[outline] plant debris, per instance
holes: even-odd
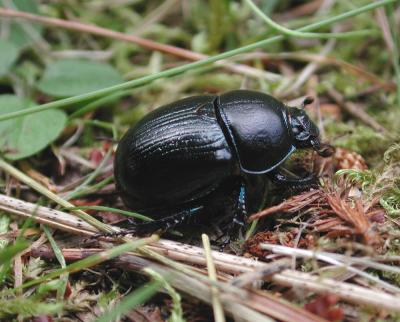
[[[340,321],[343,319],[344,315],[343,309],[334,306],[338,303],[339,298],[337,296],[326,294],[328,295],[318,296],[313,300],[303,306],[308,310],[313,313],[330,321]]]

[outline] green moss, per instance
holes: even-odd
[[[387,149],[383,156],[384,165],[381,169],[377,168],[373,170],[361,171],[351,170],[353,169],[337,171],[337,176],[346,175],[347,179],[360,186],[367,198],[374,199],[378,198],[382,207],[384,207],[388,214],[395,217],[400,216],[400,144],[394,144]]]
[[[345,148],[349,150],[354,151],[360,154],[366,159],[369,164],[376,165],[381,162],[383,154],[389,146],[391,142],[391,140],[369,127],[362,125],[355,125],[352,122],[344,123],[333,122],[327,125],[326,129],[328,137],[335,137],[338,139],[333,139],[331,143],[335,146]]]
[[[60,303],[47,303],[37,299],[27,298],[19,297],[21,298],[16,298],[2,297],[0,294],[0,318],[8,319],[14,316],[19,315],[23,317],[29,317],[45,315],[52,315],[61,312],[63,305]]]

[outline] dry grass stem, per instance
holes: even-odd
[[[248,286],[248,285],[262,281],[273,275],[291,267],[292,263],[290,259],[284,258],[283,259],[279,259],[267,264],[265,263],[262,267],[258,268],[246,273],[243,273],[231,279],[230,284],[240,287]]]
[[[104,28],[79,22],[47,17],[21,11],[17,11],[12,9],[0,8],[0,16],[11,18],[22,19],[45,25],[71,30],[93,34],[113,39],[134,43],[145,48],[162,52],[193,61],[205,59],[209,56],[188,50],[170,45],[158,43],[154,41],[139,37],[134,35],[130,35]],[[222,60],[215,63],[215,64],[233,72],[238,73],[257,78],[263,78],[269,81],[275,81],[281,79],[280,75],[254,68],[249,66],[231,63],[224,60]]]
[[[303,69],[292,83],[286,88],[277,93],[280,96],[286,96],[294,92],[298,91],[301,87],[316,71],[321,65],[316,62],[310,62],[307,66],[303,68]],[[319,54],[319,55],[323,57],[327,55],[334,48],[337,41],[334,39],[330,39],[322,49]]]
[[[350,272],[358,275],[374,283],[379,287],[383,289],[394,293],[400,296],[400,290],[399,288],[363,271],[337,259],[334,258],[328,253],[321,254],[321,253],[313,251],[282,246],[278,245],[268,244],[260,244],[261,248],[263,249],[272,251],[274,253],[281,254],[294,257],[313,258],[333,265],[337,267],[342,268]]]
[[[395,50],[394,47],[396,46],[391,33],[388,18],[383,8],[379,8],[377,9],[376,10],[376,15],[377,21],[382,31],[383,37],[385,41],[386,45],[388,49],[391,53],[393,55]]]
[[[210,285],[217,285],[220,292],[220,298],[225,310],[234,316],[245,321],[274,321],[267,316],[283,321],[292,322],[322,322],[327,320],[318,317],[303,309],[282,301],[279,299],[265,292],[260,292],[249,289],[241,289],[233,286],[226,282],[219,281],[217,284],[207,283],[206,280],[190,276],[179,270],[155,262],[151,259],[145,258],[130,253],[125,254],[114,260],[116,266],[135,271],[141,270],[144,268],[149,268],[164,276],[168,276],[171,285],[175,288],[207,303],[211,305],[211,294]],[[96,253],[103,251],[103,249],[63,249],[63,255],[68,260],[78,260]],[[49,247],[42,247],[33,251],[32,256],[51,259],[55,256]],[[232,292],[235,288],[237,291]]]
[[[212,258],[210,242],[208,237],[206,234],[202,234],[202,240],[205,254],[206,258],[207,264],[208,275],[211,281],[217,281],[217,274],[215,266]],[[223,309],[221,304],[219,291],[217,287],[211,285],[212,300],[212,304],[214,313],[215,321],[218,322],[225,322],[225,318]]]
[[[385,135],[390,137],[388,130],[381,125],[366,112],[361,108],[354,103],[345,100],[343,96],[339,92],[332,88],[328,88],[328,93],[331,98],[341,107],[348,113],[370,127],[379,132]]]
[[[279,274],[275,274],[272,279],[276,283],[290,287],[303,289],[322,294],[328,293],[338,295],[341,299],[360,305],[372,306],[378,309],[390,310],[392,312],[400,312],[400,296],[394,296],[389,294],[348,283],[342,282],[327,278],[323,278],[309,274],[291,270],[286,270]]]
[[[392,262],[400,260],[397,256],[393,257],[379,257],[374,258],[368,257],[360,257],[348,256],[336,253],[327,252],[321,251],[314,251],[294,248],[280,245],[270,244],[262,244],[261,248],[270,250],[275,253],[286,255],[290,255],[311,258],[318,258],[318,256],[323,256],[327,258],[335,259],[345,264],[350,265],[361,265],[378,270],[400,274],[400,269],[399,267],[382,264],[376,261],[387,261]]]
[[[98,231],[91,225],[73,215],[46,207],[40,206],[14,198],[0,194],[0,208],[4,211],[24,217],[33,219],[38,222],[49,226],[76,234],[86,235],[90,236],[95,234]]]
[[[300,210],[310,204],[316,202],[323,197],[323,196],[320,190],[312,190],[293,197],[285,201],[278,205],[267,208],[261,211],[250,216],[248,220],[250,222],[274,213],[282,211],[291,213],[296,212]]]
[[[306,273],[302,273],[292,270],[285,270],[280,273],[273,274],[269,279],[274,283],[323,294],[327,292],[335,294],[345,300],[355,303],[374,306],[378,308],[392,310],[400,313],[400,298],[386,293],[347,283],[342,283],[332,279],[319,277]],[[190,294],[189,288],[193,294],[193,284],[185,284],[183,281],[188,279],[194,283],[204,283],[204,281],[196,279],[194,272],[190,267],[184,266],[191,272],[189,276],[181,270],[182,265],[173,260],[179,260],[192,265],[206,265],[203,249],[193,246],[166,240],[161,240],[141,249],[154,260],[160,260],[165,263],[170,264],[179,269],[168,269],[169,273],[174,272],[180,276],[172,285],[177,288]],[[257,302],[243,301],[252,308],[259,310],[274,318],[286,321],[298,321],[293,316],[299,317],[299,312],[294,313],[295,308],[287,303],[284,304],[267,293],[262,291],[262,295],[254,292],[251,298]],[[219,271],[227,274],[248,272],[265,269],[270,270],[272,265],[242,257],[213,251],[212,256]],[[237,296],[246,290],[236,288],[239,293],[232,292],[233,285],[225,283],[225,287],[231,295],[221,294],[221,300],[227,312],[232,312],[233,308],[227,299],[230,296]],[[141,263],[142,267],[149,261],[141,257],[130,255],[130,259],[137,263]],[[221,282],[214,284],[210,280],[208,285],[204,285],[205,293],[211,298],[210,285],[218,285],[221,292]],[[41,216],[49,213],[40,211],[32,218],[38,222]],[[78,218],[70,215],[70,220],[75,221],[71,226],[79,226]],[[60,229],[67,230],[64,226],[53,223],[52,226]],[[12,213],[21,216],[28,216],[22,211],[17,211]],[[239,310],[246,312],[246,307],[238,306]],[[160,266],[158,270],[167,269],[164,265]],[[91,250],[83,250],[84,254],[89,254]],[[30,209],[38,207],[32,203]],[[305,315],[307,311],[301,310],[301,314]],[[259,304],[267,301],[269,305]],[[202,294],[201,299],[208,298]],[[304,321],[310,321],[310,316]],[[282,312],[286,313],[281,316]]]
[[[0,168],[13,177],[24,183],[41,194],[45,196],[51,200],[57,203],[63,207],[69,208],[73,208],[75,206],[56,194],[47,189],[43,186],[24,173],[1,158],[0,159]],[[81,218],[80,223],[84,219],[88,225],[89,224],[96,228],[98,231],[109,232],[109,233],[114,232],[110,226],[103,223],[81,210],[73,210],[72,212],[77,216]]]
[[[372,83],[374,87],[367,90],[372,91],[382,89],[386,91],[392,92],[396,91],[396,84],[392,81],[386,81],[359,66],[337,59],[339,58],[305,52],[293,52],[271,53],[255,52],[253,53],[242,54],[235,57],[239,61],[250,61],[255,59],[272,60],[292,60],[308,62],[312,62],[324,66],[336,66],[342,69],[346,72],[350,73],[359,78],[365,79],[367,81]]]

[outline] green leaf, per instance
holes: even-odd
[[[16,60],[18,56],[18,50],[14,44],[8,41],[2,40],[0,38],[0,76],[6,74],[9,69]]]
[[[11,19],[9,20],[4,20],[1,27],[5,30],[4,34],[6,39],[15,45],[18,49],[22,49],[26,47],[31,45],[36,39],[40,37],[41,32],[43,28],[38,24],[34,24],[22,21],[22,20]],[[38,14],[39,12],[37,3],[39,1],[31,0],[0,0],[0,6],[3,7],[13,9],[19,11],[23,11],[31,13]]]
[[[63,129],[67,120],[66,114],[62,111],[58,110],[51,110],[32,114],[10,120],[0,122],[0,150],[6,158],[13,160],[21,159],[32,155],[42,150],[50,143],[56,139]],[[0,95],[0,115],[24,109],[35,104],[27,99],[21,98],[14,95]]]
[[[38,87],[41,91],[47,94],[58,97],[65,97],[77,95],[105,88],[111,86],[119,84],[123,82],[121,75],[111,66],[107,64],[98,62],[81,60],[61,60],[48,65],[42,78],[39,82]]]

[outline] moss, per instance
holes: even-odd
[[[383,153],[388,149],[391,143],[391,140],[369,127],[362,125],[355,125],[351,123],[338,123],[333,122],[327,125],[326,129],[328,137],[334,138],[331,143],[335,146],[345,148],[358,153],[362,155],[371,166],[377,165],[381,162]]]
[[[359,185],[367,197],[371,199],[379,199],[381,206],[386,210],[389,215],[396,217],[400,216],[400,144],[394,144],[387,149],[383,156],[384,166],[370,171],[342,170],[337,172],[337,175],[346,175],[348,180],[352,181],[354,183]]]

